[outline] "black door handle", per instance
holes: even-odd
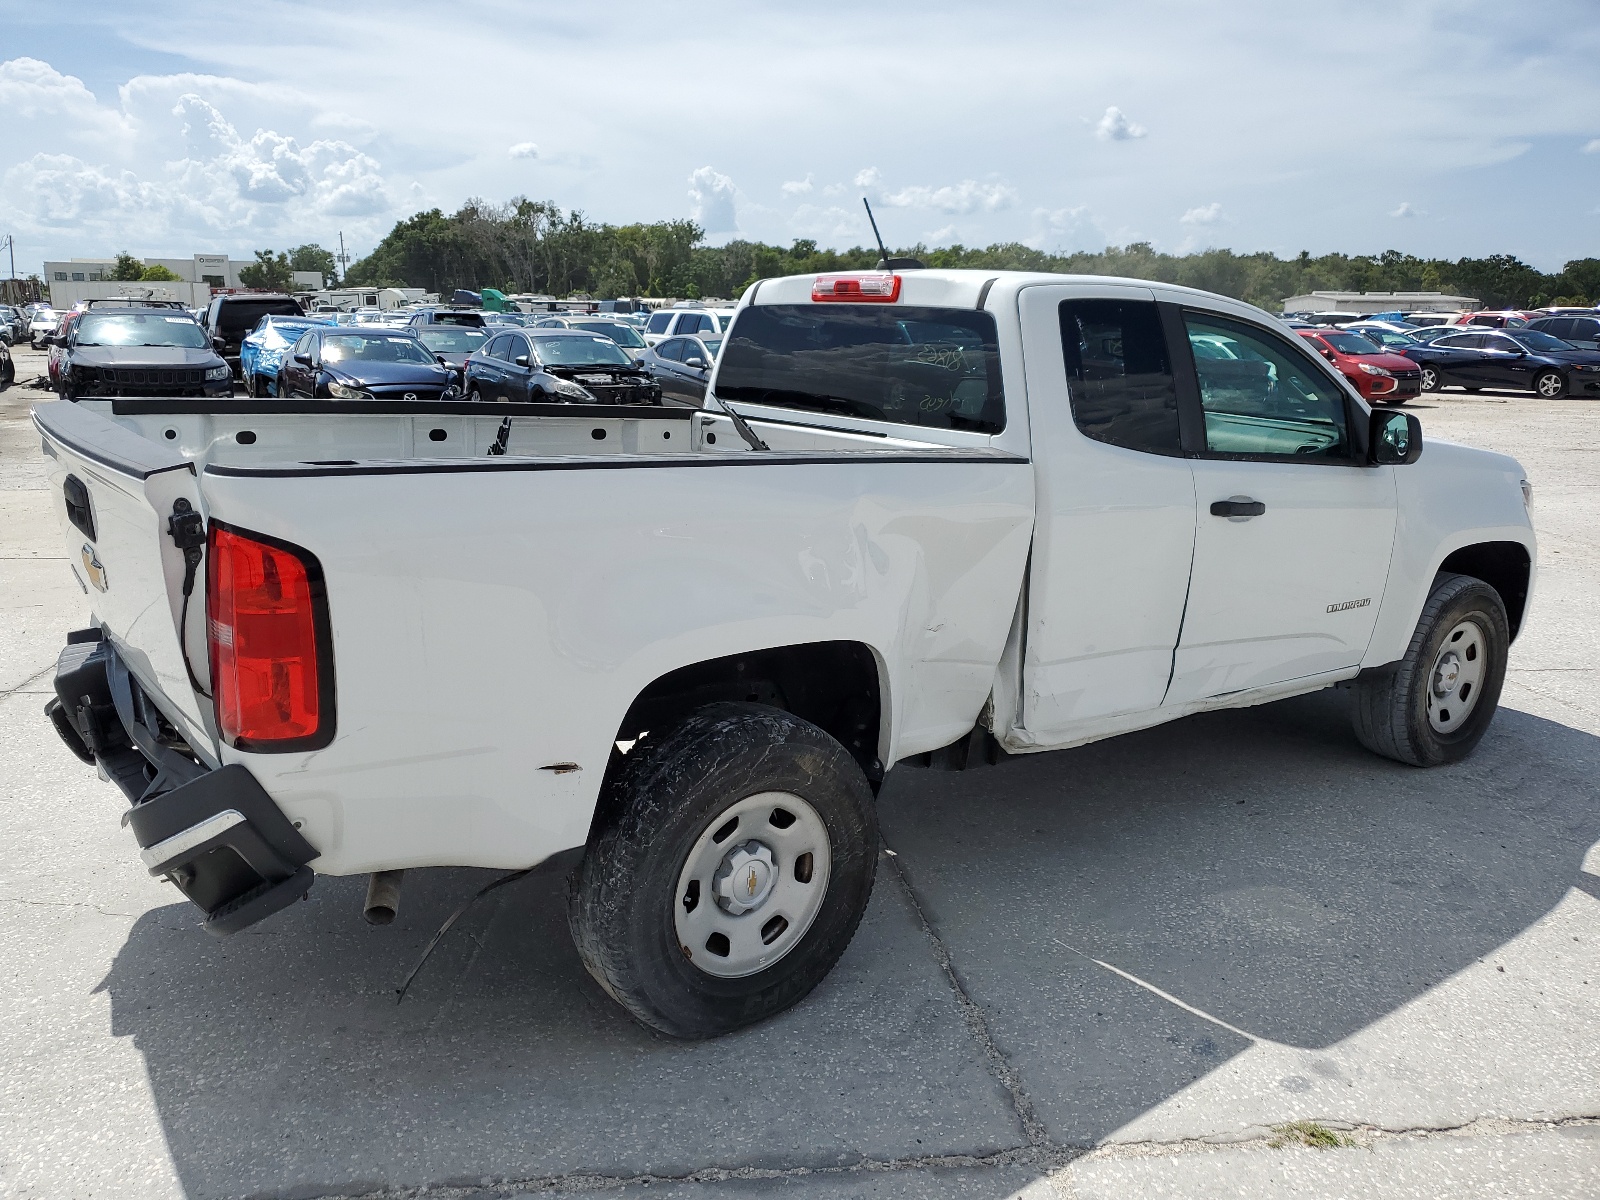
[[[1215,501],[1210,506],[1210,515],[1231,518],[1247,518],[1263,515],[1266,510],[1265,503],[1244,497]]]

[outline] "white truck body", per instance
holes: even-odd
[[[1519,464],[1502,456],[1430,440],[1419,461],[1401,465],[1145,453],[1088,436],[1076,422],[1061,325],[1063,300],[1112,300],[1228,319],[1278,340],[1346,404],[1352,431],[1371,414],[1341,378],[1273,319],[1247,305],[1190,290],[1134,281],[984,272],[903,272],[895,304],[991,314],[1003,387],[1004,428],[987,432],[740,401],[734,405],[769,449],[751,449],[724,412],[506,406],[92,401],[41,405],[35,414],[58,492],[75,475],[92,496],[97,536],[64,522],[69,553],[104,637],[205,768],[241,763],[313,847],[312,870],[338,875],[437,865],[520,868],[583,844],[629,711],[659,680],[747,654],[846,643],[871,663],[878,721],[858,757],[869,778],[984,729],[1009,753],[1064,748],[1209,709],[1249,705],[1329,686],[1403,657],[1436,574],[1448,563],[1500,563],[1514,633],[1531,595],[1535,547]],[[332,741],[302,753],[249,752],[226,744],[197,678],[209,690],[203,586],[182,620],[183,555],[165,530],[179,495],[211,523],[255,532],[310,551],[324,571],[336,696]],[[738,309],[812,304],[809,276],[755,285]],[[1244,497],[1266,505],[1255,518],[1211,516],[1209,505]],[[510,414],[504,455],[488,453]],[[730,368],[724,350],[711,391]]]

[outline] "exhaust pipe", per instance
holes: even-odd
[[[402,881],[405,873],[403,869],[370,873],[362,917],[371,925],[386,925],[392,923],[397,913]]]

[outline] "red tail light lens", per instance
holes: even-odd
[[[901,276],[889,273],[860,273],[845,275],[826,275],[817,277],[813,284],[812,297],[813,302],[835,301],[840,302],[896,302],[900,294]]]
[[[321,567],[308,551],[212,523],[207,560],[208,639],[215,711],[221,736],[229,745],[246,750],[304,750],[324,746],[332,739],[333,715],[331,648]]]

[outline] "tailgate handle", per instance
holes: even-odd
[[[70,523],[92,541],[96,540],[96,528],[87,487],[77,476],[69,474],[63,484],[63,489],[68,519]]]

